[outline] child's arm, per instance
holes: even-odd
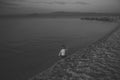
[[[59,57],[61,53],[61,50],[58,55]]]

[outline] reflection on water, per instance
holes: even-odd
[[[14,80],[15,79],[22,80],[26,80],[27,78],[28,77],[33,75],[37,73],[38,72],[42,71],[49,67],[58,60],[58,57],[57,57],[60,45],[63,44],[67,45],[70,50],[71,53],[74,52],[81,47],[83,47],[92,42],[100,38],[107,33],[113,29],[118,24],[112,23],[106,23],[94,21],[82,21],[79,19],[48,19],[30,18],[28,19],[6,19],[0,20],[0,60],[2,69],[0,73],[2,73],[4,78],[7,80],[11,78]]]

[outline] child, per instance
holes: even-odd
[[[66,52],[67,50],[65,45],[60,46],[63,48],[61,49],[58,56],[61,56],[59,57],[63,58],[67,57]]]

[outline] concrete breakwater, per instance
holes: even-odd
[[[93,43],[87,47],[83,49],[81,49],[74,54],[64,59],[59,61],[54,65],[48,69],[41,73],[29,79],[30,80],[120,80],[120,25],[110,33],[105,36],[99,40]]]

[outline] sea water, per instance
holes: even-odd
[[[0,72],[2,75],[1,79],[4,78],[4,80],[26,80],[27,78],[32,76],[46,69],[52,65],[58,60],[59,60],[58,55],[59,49],[60,51],[60,46],[63,44],[67,46],[69,50],[70,54],[72,54],[80,48],[84,47],[93,42],[97,40],[115,28],[118,25],[115,23],[104,22],[92,21],[83,21],[78,18],[52,18],[17,18],[13,19],[0,19],[0,60],[1,68]]]

